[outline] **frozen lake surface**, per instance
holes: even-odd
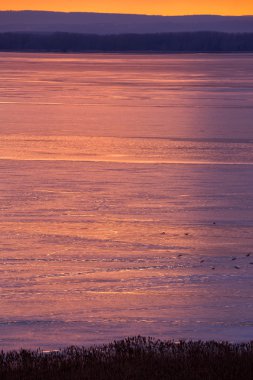
[[[53,349],[72,344],[86,344],[106,342],[116,338],[139,334],[169,339],[211,339],[239,341],[253,340],[253,55],[108,55],[0,54],[0,322],[0,348],[9,349],[23,347]]]

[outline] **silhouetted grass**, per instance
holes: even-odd
[[[184,342],[162,341],[138,336],[102,346],[88,348],[72,346],[57,352],[44,353],[40,350],[36,351],[23,350],[0,353],[0,380],[6,380],[139,380],[253,380],[253,342],[242,344],[230,344],[225,342],[219,343],[214,341],[206,342]]]

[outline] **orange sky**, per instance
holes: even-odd
[[[83,11],[100,12],[123,13],[161,14],[166,15],[195,14],[211,14],[234,15],[240,15],[253,14],[253,0],[178,0],[174,1],[166,0],[126,0],[124,1],[114,0],[32,0],[2,0],[0,3],[0,10],[20,10],[24,9],[41,10],[68,11]]]

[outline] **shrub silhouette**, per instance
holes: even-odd
[[[225,342],[219,343],[214,341],[206,342],[186,342],[162,341],[138,336],[100,346],[94,346],[89,348],[72,346],[56,352],[44,353],[40,350],[34,351],[25,350],[6,352],[0,352],[0,380],[145,380],[253,380],[253,342],[242,344],[232,344]]]

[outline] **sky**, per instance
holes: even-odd
[[[122,1],[116,0],[34,0],[0,0],[0,10],[45,10],[70,12],[74,11],[79,12],[92,12],[115,13],[157,14],[162,15],[206,14],[237,15],[253,15],[253,0],[179,0],[175,1],[165,0],[126,0]]]

